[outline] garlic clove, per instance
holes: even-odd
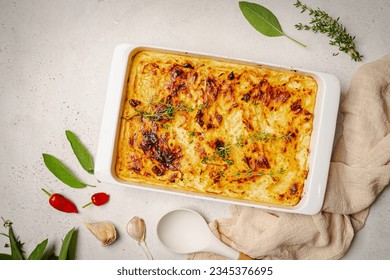
[[[97,222],[93,223],[85,223],[86,226],[95,237],[101,242],[103,246],[107,246],[110,245],[116,241],[116,230],[114,225],[108,222]]]
[[[134,239],[138,242],[143,242],[145,239],[145,234],[146,230],[145,223],[143,219],[136,216],[135,216],[128,222],[127,227],[127,231],[128,235]]]

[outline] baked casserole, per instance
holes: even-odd
[[[124,181],[149,185],[168,189],[205,194],[213,196],[269,204],[288,206],[296,205],[301,199],[308,170],[308,159],[317,90],[317,83],[311,76],[292,71],[285,71],[270,69],[257,65],[229,62],[202,57],[166,52],[144,50],[135,54],[130,63],[130,69],[124,97],[117,148],[115,171],[117,177]]]

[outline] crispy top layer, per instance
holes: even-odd
[[[313,122],[313,115],[317,90],[317,83],[312,77],[294,72],[272,70],[259,66],[240,64],[193,56],[151,51],[141,51],[136,54],[130,63],[130,69],[119,134],[116,165],[116,173],[119,178],[125,181],[145,184],[157,187],[193,192],[254,202],[284,205],[295,205],[300,201],[308,171],[307,162]]]

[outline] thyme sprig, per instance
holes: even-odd
[[[234,164],[234,162],[230,157],[230,153],[232,145],[229,141],[226,145],[222,146],[223,145],[216,147],[215,152],[216,153],[211,156],[206,156],[202,159],[201,163],[206,164],[218,165],[220,164],[210,163],[211,162],[215,162],[217,159],[216,155],[217,156],[228,165],[230,166]]]
[[[319,32],[327,35],[331,39],[329,43],[330,45],[338,47],[339,51],[341,51],[351,56],[352,60],[357,61],[361,61],[363,57],[356,49],[355,42],[355,36],[351,36],[347,31],[345,27],[339,22],[339,18],[335,19],[330,16],[324,11],[319,8],[314,10],[297,0],[294,6],[301,9],[301,13],[308,11],[310,16],[312,16],[311,20],[309,24],[305,24],[299,23],[294,26],[299,30],[311,30],[315,33]],[[334,56],[339,55],[338,51],[337,53],[333,53]]]
[[[181,103],[177,106],[173,106],[172,104],[168,103],[164,104],[162,103],[159,103],[155,104],[150,104],[149,108],[143,109],[139,109],[135,108],[135,112],[136,112],[133,116],[129,117],[124,117],[122,118],[128,121],[136,117],[144,117],[152,121],[156,122],[161,123],[161,121],[166,121],[173,120],[177,112],[182,111],[191,112],[194,110],[193,108],[188,106],[183,103]]]
[[[230,158],[229,157],[231,147],[231,143],[230,142],[223,146],[218,146],[216,149],[216,154],[224,161],[230,166],[234,164],[234,161]]]
[[[231,145],[232,144],[228,143],[224,146],[218,146],[216,149],[216,154],[223,159],[229,156]]]
[[[259,171],[255,173],[254,173],[252,168],[248,168],[244,173],[240,173],[240,172],[235,173],[235,176],[238,177],[239,177],[244,174],[248,177],[257,176],[270,176],[272,177],[276,175],[280,175],[284,174],[286,170],[284,168],[280,168],[280,169],[276,171],[274,170],[270,170],[269,172]]]
[[[290,132],[286,134],[278,133],[279,135],[262,131],[255,131],[251,134],[250,139],[254,142],[258,141],[261,142],[271,142],[271,143],[277,140],[278,139],[289,141],[293,138],[294,138],[294,134]]]
[[[256,131],[252,133],[252,140],[255,141],[259,141],[266,142],[270,141],[272,142],[276,140],[276,136],[273,134],[266,132],[260,131]]]
[[[237,136],[236,139],[235,147],[238,148],[243,147],[244,145],[244,140],[242,136]]]

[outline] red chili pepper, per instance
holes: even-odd
[[[46,193],[50,198],[49,200],[49,204],[54,208],[60,211],[68,213],[78,213],[78,211],[76,205],[71,201],[66,198],[60,194],[56,193],[54,194],[50,194],[49,192],[42,188],[42,191]]]
[[[91,202],[88,203],[81,208],[84,208],[92,204],[97,205],[95,206],[100,206],[108,202],[109,198],[109,195],[103,192],[99,192],[101,193],[96,193],[91,196]]]

